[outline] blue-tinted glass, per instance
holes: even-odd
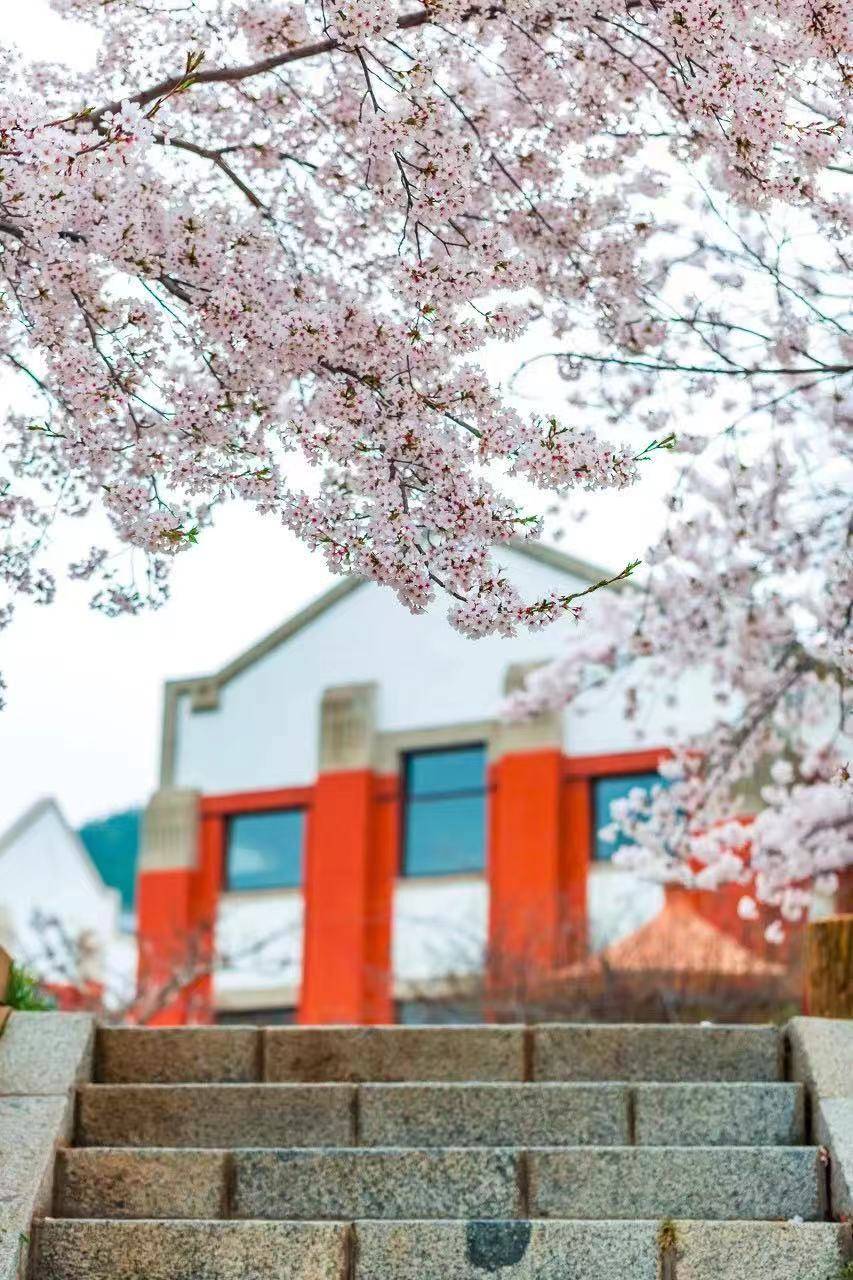
[[[610,805],[616,800],[627,796],[633,788],[639,787],[648,792],[656,785],[665,785],[665,781],[655,772],[597,778],[594,783],[594,859],[599,860],[609,860],[617,850],[630,842],[623,833],[619,832],[615,841],[609,842],[601,838],[600,831],[611,824]]]
[[[410,801],[406,807],[404,872],[412,876],[481,871],[485,865],[485,795],[481,793],[472,795]]]
[[[479,745],[457,749],[414,753],[407,757],[406,786],[408,797],[424,797],[432,795],[444,795],[481,789],[485,787],[485,748]]]
[[[480,1024],[483,1020],[483,1013],[476,1000],[467,1003],[462,1000],[453,1002],[441,999],[426,1000],[399,1001],[396,1006],[396,1021],[403,1025],[439,1025]]]
[[[234,816],[229,822],[227,857],[227,885],[229,889],[240,890],[299,887],[302,880],[301,870],[304,827],[304,812],[300,809]]]

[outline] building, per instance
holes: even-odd
[[[120,929],[120,894],[105,884],[77,833],[69,825],[55,800],[46,798],[31,806],[0,838],[0,943],[17,961],[38,976],[63,1003],[78,1004],[82,994],[89,993],[97,1003],[108,972],[116,1000],[133,998],[136,958],[134,937]]]
[[[154,991],[184,976],[181,993],[155,1016],[161,1022],[217,1018],[369,1023],[405,1020],[469,975],[553,970],[638,928],[661,909],[662,890],[612,866],[596,833],[607,820],[608,802],[634,784],[648,785],[673,733],[700,729],[711,713],[707,692],[697,687],[675,712],[662,701],[640,726],[626,717],[619,679],[585,697],[583,704],[518,725],[500,721],[501,700],[530,667],[559,653],[559,629],[471,641],[451,631],[441,606],[415,617],[377,584],[348,578],[216,673],[166,684],[160,786],[147,808],[137,891],[141,983]],[[579,589],[605,576],[604,571],[545,547],[515,543],[502,557],[528,594]]]

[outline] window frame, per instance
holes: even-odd
[[[655,767],[603,773],[590,779],[590,796],[592,823],[590,857],[590,861],[593,866],[613,866],[613,857],[620,847],[619,842],[612,842],[610,855],[600,856],[597,852],[599,845],[599,830],[613,820],[608,816],[606,820],[599,823],[599,802],[597,793],[599,784],[616,781],[624,782],[633,779],[647,779],[653,776],[659,784],[665,781]],[[651,786],[656,785],[652,781]]]
[[[221,881],[221,893],[231,895],[303,893],[305,885],[305,862],[307,850],[308,822],[309,806],[302,804],[289,804],[233,811],[222,816],[223,836]],[[233,823],[242,818],[258,818],[285,813],[297,813],[302,815],[302,825],[299,855],[299,881],[295,884],[280,884],[256,886],[241,886],[233,884],[230,866],[230,858],[231,832]]]
[[[400,754],[400,797],[398,847],[399,851],[397,875],[408,882],[428,881],[446,878],[481,876],[485,874],[488,866],[488,798],[491,788],[488,773],[489,747],[488,741],[479,739],[403,749]],[[413,872],[407,867],[407,833],[410,804],[428,804],[435,801],[481,796],[483,804],[483,844],[481,865],[476,868]],[[481,786],[438,792],[424,796],[411,796],[410,791],[411,764],[414,758],[435,755],[452,755],[475,749],[481,751],[483,756],[483,780]]]
[[[611,860],[595,858],[594,784],[598,779],[620,775],[659,772],[661,764],[672,757],[671,748],[661,745],[626,751],[566,756],[564,763],[563,776],[564,792],[567,811],[571,813],[569,839],[573,857],[585,859],[590,872],[602,873],[615,870]]]

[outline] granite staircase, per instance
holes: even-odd
[[[535,1027],[102,1029],[97,1036],[95,1081],[78,1089],[75,1145],[59,1151],[52,1214],[36,1224],[30,1258],[31,1280],[490,1280],[842,1280],[850,1257],[849,1227],[832,1222],[826,1154],[810,1143],[802,1086],[784,1081],[783,1038],[774,1028],[543,1025]]]

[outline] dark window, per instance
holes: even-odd
[[[258,1010],[220,1011],[215,1016],[215,1025],[220,1026],[253,1026],[294,1025],[296,1020],[296,1009],[289,1007]]]
[[[666,785],[664,780],[656,771],[632,774],[606,776],[595,779],[593,783],[594,807],[593,856],[595,860],[609,860],[618,849],[631,842],[620,830],[615,840],[609,841],[602,838],[601,831],[612,824],[610,808],[613,801],[627,797],[632,789],[638,787],[649,793],[655,785]]]
[[[435,998],[436,999],[404,1000],[396,1002],[395,1007],[396,1022],[400,1025],[440,1025],[481,1024],[484,1019],[482,1004],[473,997],[467,1001],[461,998],[457,1001]]]
[[[485,863],[486,769],[485,749],[481,744],[459,748],[412,753],[406,756],[404,770],[404,841],[403,870],[405,875],[421,876],[482,871]]]
[[[286,810],[236,815],[229,820],[226,859],[226,887],[230,890],[248,890],[300,887],[302,880],[302,858],[305,818],[304,811],[300,809]]]

